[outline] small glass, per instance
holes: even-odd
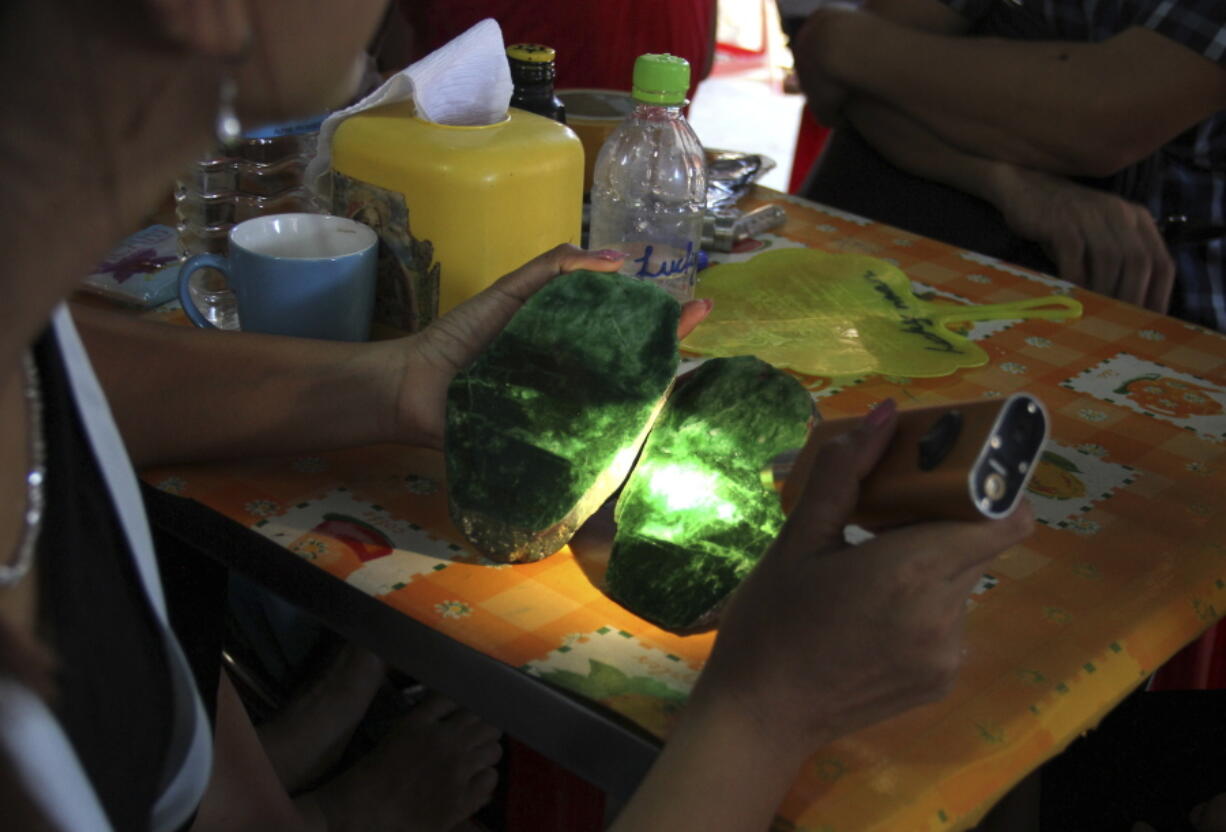
[[[314,154],[322,117],[303,122],[266,128],[246,134],[235,146],[209,152],[177,181],[174,194],[180,255],[183,259],[202,253],[227,254],[230,228],[255,216],[285,213],[327,213],[327,205],[303,182],[303,171]],[[207,319],[220,329],[240,329],[236,300],[218,271],[202,268],[192,279],[190,291]]]

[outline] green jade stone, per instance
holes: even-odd
[[[632,611],[668,629],[689,629],[711,623],[724,599],[746,576],[781,529],[784,519],[778,494],[764,485],[759,472],[778,454],[802,446],[813,411],[812,398],[794,378],[751,356],[708,360],[674,391],[650,436],[616,507],[617,532],[606,578],[608,594]]]
[[[672,297],[652,285],[619,275],[578,271],[556,278],[532,296],[470,368],[456,375],[448,390],[445,452],[451,516],[468,539],[487,556],[506,561],[535,560],[550,554],[566,543],[577,527],[613,493],[629,471],[644,436],[672,382],[679,359],[677,334],[680,306]]]

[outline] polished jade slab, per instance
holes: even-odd
[[[534,294],[474,363],[455,377],[448,390],[445,456],[452,519],[478,549],[501,560],[532,560],[552,553],[573,532],[575,508],[612,469],[621,466],[615,481],[599,483],[605,492],[595,505],[583,507],[588,514],[614,491],[632,463],[640,439],[672,381],[678,362],[677,328],[680,306],[671,296],[649,284],[615,274],[579,271],[558,277]],[[566,526],[540,539],[542,534],[561,523]]]
[[[605,583],[609,595],[632,611],[664,627],[683,630],[709,623],[720,604],[749,572],[778,533],[784,520],[778,495],[762,482],[761,469],[780,453],[802,446],[813,411],[812,399],[796,379],[755,358],[744,356],[709,360],[673,391],[616,506],[617,531]]]

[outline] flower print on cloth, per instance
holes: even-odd
[[[256,523],[254,530],[372,595],[382,595],[405,586],[414,576],[432,571],[453,561],[470,558],[462,548],[439,539],[417,526],[394,518],[383,508],[357,499],[346,489],[338,488],[317,499],[299,503],[282,514]]]
[[[852,213],[841,210],[828,205],[809,202],[784,196],[783,201],[794,201],[799,204],[810,209],[858,226],[865,227],[873,224],[874,220]],[[818,230],[825,230],[828,226],[833,232],[839,230],[836,226],[828,225],[817,225]]]
[[[188,483],[182,477],[176,476],[170,476],[156,483],[155,487],[167,493],[177,495],[182,495],[186,490]]]
[[[1078,410],[1078,417],[1088,422],[1095,423],[1104,421],[1108,418],[1108,414],[1100,410],[1092,408],[1082,408]]]
[[[279,512],[281,506],[276,501],[267,499],[258,499],[249,501],[244,505],[244,509],[247,513],[256,517],[269,517]]]
[[[463,602],[455,600],[447,600],[436,604],[434,608],[437,614],[446,619],[457,619],[466,617],[472,615],[472,608],[467,604]]]
[[[1226,437],[1226,390],[1197,377],[1126,353],[1120,353],[1062,383],[1062,387],[1091,395],[1103,400],[1192,431],[1206,440],[1219,442]]]
[[[559,646],[542,659],[530,663],[522,669],[548,682],[599,702],[631,719],[658,737],[666,736],[679,717],[681,709],[699,673],[680,658],[642,643],[631,633],[611,627],[603,627],[589,633],[567,635]]]
[[[1028,495],[1038,521],[1048,525],[1072,531],[1083,531],[1086,527],[1079,517],[1091,510],[1095,504],[1110,498],[1115,491],[1134,482],[1137,475],[1136,470],[1129,466],[1105,461],[1102,457],[1082,450],[1078,447],[1065,446],[1049,440],[1035,468],[1028,486]]]
[[[970,251],[963,251],[960,255],[962,259],[1002,272],[1021,277],[1052,287],[1059,294],[1074,294],[1075,288],[1072,283],[1052,276],[1022,268],[990,256]]]

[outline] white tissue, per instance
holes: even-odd
[[[332,138],[339,124],[346,118],[367,109],[408,99],[413,99],[418,116],[429,121],[451,125],[481,125],[494,123],[506,117],[513,89],[500,26],[494,19],[486,19],[430,54],[399,72],[359,102],[330,115],[321,126],[316,154],[305,170],[304,181],[317,192],[327,197]]]

